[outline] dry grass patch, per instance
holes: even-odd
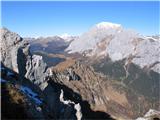
[[[26,111],[27,107],[27,103],[25,99],[25,96],[16,89],[13,85],[9,84],[2,84],[1,87],[1,118],[2,120],[5,119],[25,119],[29,118]]]
[[[108,90],[105,90],[105,96],[106,96],[110,99],[123,106],[124,107],[128,106],[129,104],[127,99],[125,93],[120,93],[115,90],[110,86],[106,89]]]
[[[25,103],[25,96],[21,93],[17,90],[19,89],[17,89],[11,85],[7,85],[6,88],[10,97],[10,98],[13,103],[20,104]]]
[[[75,64],[75,60],[70,58],[68,59],[67,59],[63,62],[60,63],[54,67],[53,66],[53,71],[55,71],[59,72],[63,71],[67,68]]]

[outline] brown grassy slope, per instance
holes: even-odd
[[[7,119],[26,119],[28,118],[27,114],[25,110],[26,106],[25,101],[25,96],[17,90],[14,86],[10,84],[6,84],[2,83],[1,86],[1,114],[2,120]]]
[[[75,60],[70,58],[68,59],[67,59],[63,62],[60,63],[54,67],[53,66],[53,70],[59,72],[63,71],[67,68],[71,66],[75,63]]]

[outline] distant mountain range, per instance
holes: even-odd
[[[88,119],[101,119],[114,120],[125,119],[152,120],[160,119],[160,68],[160,36],[144,36],[133,31],[123,28],[122,25],[106,22],[102,22],[93,26],[91,29],[80,36],[70,36],[66,34],[62,36],[31,38],[22,38],[17,34],[5,28],[1,28],[1,65],[2,101],[2,118],[7,119],[7,118],[18,119],[28,118],[35,119],[71,119],[75,120]],[[16,110],[21,111],[15,114],[12,112]],[[12,109],[8,107],[12,105]]]
[[[31,44],[31,51],[36,51],[41,50],[45,51],[49,53],[57,53],[64,52],[64,49],[66,49],[71,41],[75,39],[77,37],[70,36],[64,37],[56,36],[52,36],[54,37],[49,37],[43,38],[45,37],[33,38],[23,38],[26,40]]]

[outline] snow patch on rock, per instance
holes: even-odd
[[[160,119],[160,111],[155,110],[151,109],[143,116],[145,117],[140,117],[135,120],[153,120],[153,118],[157,118]]]
[[[86,50],[93,50],[96,46],[96,44],[102,40],[107,36],[111,35],[115,35],[116,33],[122,29],[120,26],[115,24],[115,25],[111,23],[110,24],[108,23],[103,23],[105,22],[98,24],[96,25],[87,32],[80,36],[79,39],[73,41],[66,50],[67,51],[69,51],[69,53],[79,52],[81,53],[85,51]]]
[[[111,29],[109,28],[114,29],[122,27],[120,24],[117,24],[109,22],[103,22],[96,24],[96,27],[102,29],[102,28],[107,29]]]
[[[62,103],[66,105],[73,104],[74,106],[75,111],[76,109],[76,114],[77,120],[81,120],[82,116],[81,109],[81,107],[79,103],[77,104],[76,104],[72,101],[68,100],[64,100],[64,93],[62,89],[61,90],[60,97],[59,98]]]
[[[34,92],[29,88],[24,86],[22,86],[21,85],[20,90],[33,100],[34,100],[36,104],[41,105],[42,103],[42,101],[38,98],[38,94]]]

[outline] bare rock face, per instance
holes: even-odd
[[[0,31],[1,35],[0,37],[1,45],[0,47],[1,49],[0,53],[1,51],[1,60],[4,64],[6,66],[12,69],[17,72],[20,72],[18,71],[17,56],[18,48],[21,46],[22,42],[22,38],[18,35],[15,33],[13,33],[4,28],[5,29],[1,29]]]
[[[63,74],[57,73],[56,73],[59,77],[59,79],[66,79],[68,81],[73,81],[71,80],[76,81],[77,81],[81,79],[79,75],[74,72],[76,71],[74,71],[70,68],[68,68]]]
[[[1,54],[2,52],[1,59],[1,64],[2,64],[7,68],[3,68],[2,76],[4,80],[1,80],[1,82],[5,82],[7,84],[14,84],[13,87],[17,86],[17,81],[21,92],[26,95],[29,99],[34,98],[32,99],[37,100],[39,99],[38,94],[40,94],[43,99],[40,106],[34,105],[32,105],[37,107],[35,108],[33,107],[27,111],[34,116],[30,116],[32,119],[35,115],[37,117],[35,118],[46,119],[71,119],[76,120],[76,119],[80,120],[82,117],[81,111],[81,107],[68,99],[69,103],[66,104],[66,100],[63,99],[63,91],[60,96],[60,90],[59,86],[57,87],[56,88],[54,84],[49,83],[50,78],[49,71],[48,67],[47,67],[46,63],[43,62],[42,56],[36,55],[32,55],[29,50],[29,45],[27,42],[23,41],[21,37],[15,33],[9,31],[9,30],[5,29],[1,29]],[[36,94],[32,91],[33,87],[37,92]],[[12,74],[7,70],[8,68],[12,70],[9,71],[13,71]],[[29,87],[25,87],[20,84],[26,85]],[[59,95],[60,97],[62,99],[59,99]],[[15,117],[16,119],[16,116],[12,116]]]
[[[70,101],[70,100],[64,100],[64,93],[63,93],[63,90],[61,90],[61,93],[59,98],[60,100],[64,105],[73,105],[75,110],[76,110],[76,118],[77,120],[81,120],[82,119],[81,107],[78,102],[78,104],[76,104],[73,101]],[[68,116],[68,114],[64,114],[64,116],[62,117],[62,119],[66,118],[66,116]],[[64,110],[64,111],[67,111],[67,110]],[[72,112],[69,112],[69,113],[72,113]],[[68,117],[67,118],[68,118]]]
[[[140,117],[135,120],[159,120],[160,118],[160,112],[153,109],[151,109],[143,116],[145,117]]]
[[[153,40],[153,38],[151,39],[149,39],[141,41],[136,47],[135,52],[135,56],[132,61],[134,63],[138,65],[142,68],[147,67],[158,73],[160,73],[160,69],[158,69],[158,66],[160,66],[160,42],[158,41]]]
[[[39,86],[43,89],[47,86],[47,83],[45,82],[47,74],[47,66],[43,61],[41,56],[31,55],[30,51],[29,50],[29,44],[25,41],[18,35],[15,33],[8,31],[10,30],[5,29],[1,29],[1,54],[2,52],[1,59],[2,63],[7,67],[11,69],[12,69],[18,73],[19,73],[21,81],[24,77],[25,77],[29,79],[34,83]]]
[[[34,55],[31,57],[32,58],[28,60],[26,64],[26,68],[27,72],[26,71],[25,77],[29,79],[35,84],[37,85],[43,90],[47,87],[48,83],[47,82],[47,74],[48,76],[47,71],[47,65],[43,62],[42,57],[43,56]]]

